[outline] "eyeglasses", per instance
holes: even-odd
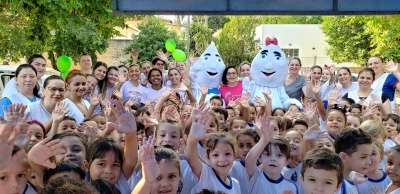
[[[227,75],[229,76],[233,75],[237,75],[237,73],[235,72],[228,72]]]
[[[65,93],[65,89],[63,88],[49,87],[46,88],[50,91],[50,92],[54,94],[54,92],[55,94],[58,90],[60,94],[61,94]]]
[[[162,66],[164,66],[164,63],[155,63],[155,65]]]

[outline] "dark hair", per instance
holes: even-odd
[[[228,66],[224,69],[224,71],[222,77],[222,83],[224,84],[228,84],[227,75],[229,69],[234,69],[236,73],[238,73],[234,65],[230,65]]]
[[[389,121],[387,120],[391,119],[397,124],[396,131],[400,132],[400,117],[399,115],[390,113],[390,114],[387,115],[382,118],[382,121]]]
[[[145,126],[142,122],[135,118],[136,122],[137,131],[140,131],[145,129]]]
[[[109,79],[108,80],[109,76],[110,75],[108,75],[111,70],[114,70],[118,72],[118,68],[114,66],[110,66],[110,68],[109,66],[106,72],[105,78],[98,83],[99,89],[100,91],[99,92],[102,96],[104,98],[106,96],[108,87]],[[102,84],[100,85],[99,83],[101,82]]]
[[[108,69],[108,67],[106,63],[99,61],[97,61],[94,65],[92,69],[92,74],[94,74],[94,71],[101,66],[106,67],[104,68]]]
[[[20,64],[16,70],[15,75],[16,79],[17,78],[22,69],[26,69],[29,68],[33,70],[36,76],[37,76],[37,71],[34,66],[33,66],[30,64],[21,64],[21,66]],[[40,98],[39,91],[40,86],[36,83],[36,85],[33,89],[33,95],[38,98]]]
[[[290,158],[290,146],[288,140],[287,141],[284,137],[275,135],[268,143],[265,147],[264,150],[264,151],[269,152],[271,152],[271,147],[273,146],[277,146],[283,155],[288,159]]]
[[[352,105],[356,102],[351,98],[342,98],[342,101],[346,101],[347,102],[351,105]]]
[[[328,171],[332,171],[336,172],[336,175],[338,179],[338,183],[336,187],[340,185],[342,183],[343,179],[343,174],[344,166],[342,161],[340,157],[335,153],[325,148],[321,148],[323,149],[315,149],[308,152],[305,156],[302,162],[303,164],[301,170],[301,176],[304,177],[305,171],[310,168],[320,169]]]
[[[180,165],[180,161],[179,156],[175,151],[169,148],[163,147],[159,147],[154,150],[154,152],[155,158],[158,164],[162,159],[163,159],[167,160],[164,162],[171,162],[178,170],[179,168],[179,175],[181,175]]]
[[[153,57],[153,58],[151,62],[152,65],[154,66],[158,60],[162,61],[164,65],[166,65],[165,61],[161,60],[158,56],[157,56]]]
[[[339,72],[341,70],[346,70],[349,74],[351,77],[351,72],[349,68],[345,67],[340,67],[337,72]]]
[[[70,84],[72,80],[73,77],[78,76],[83,76],[86,80],[86,73],[85,75],[82,71],[78,70],[71,70],[68,74],[65,79],[65,83],[68,84]]]
[[[112,184],[107,181],[103,179],[95,179],[97,180],[93,180],[89,183],[101,194],[121,194],[121,193],[117,187],[113,184]]]
[[[87,152],[87,156],[86,158],[89,165],[90,166],[95,159],[104,158],[106,154],[106,153],[110,151],[115,153],[115,157],[121,164],[121,169],[124,159],[124,154],[120,145],[112,139],[110,138],[102,138],[94,141],[88,148]]]
[[[119,69],[120,68],[124,68],[129,71],[129,68],[127,66],[123,65],[119,65],[118,68]]]
[[[81,179],[81,180],[85,180],[86,175],[85,174],[81,167],[80,167],[76,164],[69,161],[63,161],[56,164],[56,168],[52,169],[50,168],[46,170],[43,176],[43,184],[46,185],[51,177],[54,175],[59,174],[65,172],[73,172],[79,175]]]
[[[400,153],[400,145],[397,145],[387,150],[387,155],[389,155],[391,153]]]
[[[76,122],[76,119],[72,117],[68,116],[64,116],[63,120],[62,121],[70,120]]]
[[[143,114],[147,114],[145,115],[150,116],[150,113],[147,106],[143,106],[143,107],[138,108],[135,113],[135,117],[138,117],[142,115]]]
[[[205,189],[201,189],[203,190],[195,194],[226,194],[224,192],[220,191],[216,191]]]
[[[298,60],[298,61],[300,65],[301,68],[302,64],[301,61],[299,57],[293,57],[289,60],[289,64],[288,62],[289,65],[291,61],[294,60]]]
[[[75,137],[83,144],[84,148],[86,151],[87,153],[88,145],[87,146],[88,137],[86,135],[82,135],[77,133],[71,132],[65,132],[57,134],[52,137],[52,140],[60,139],[60,140],[64,138],[65,137]],[[50,156],[50,161],[55,162],[55,158],[53,155],[51,158]]]
[[[225,108],[226,112],[227,110],[231,110],[235,111],[233,107],[229,106],[226,106]]]
[[[302,125],[307,127],[308,129],[308,125],[306,121],[301,119],[297,119],[297,121],[296,119],[293,125]]]
[[[82,53],[79,58],[80,60],[83,56],[87,56],[92,57],[87,53]]]
[[[37,193],[40,194],[53,194],[55,193],[60,194],[81,193],[87,193],[96,194],[99,192],[89,183],[85,181],[77,181],[73,179],[71,179],[67,177],[58,177],[46,185],[42,190]]]
[[[255,143],[259,142],[260,138],[260,137],[256,130],[251,129],[247,128],[240,130],[237,135],[236,138],[237,142],[239,138],[242,135],[246,135],[252,137]]]
[[[43,84],[43,88],[46,88],[51,80],[60,80],[64,82],[64,80],[61,76],[55,75],[50,75],[50,76],[46,78]],[[64,86],[65,88],[65,85]]]
[[[246,122],[243,117],[237,116],[235,116],[231,118],[230,121],[230,127],[232,127],[234,121],[236,120],[240,120],[245,121],[246,124]]]
[[[214,113],[212,112],[208,112],[209,115],[213,118],[215,123],[216,123],[217,127],[216,125],[217,129],[219,129],[219,124],[218,119]]]
[[[27,63],[31,65],[32,65],[32,64],[34,60],[34,59],[39,58],[40,58],[46,61],[46,60],[42,55],[38,54],[34,54],[32,55],[31,55],[28,59]]]
[[[221,96],[215,95],[216,96],[212,96],[209,101],[210,102],[214,99],[216,99],[220,101],[221,101],[221,105],[223,105],[223,98],[222,100]]]
[[[161,72],[162,71],[156,68],[152,68],[152,70],[151,68],[147,76],[147,79],[150,84],[152,84],[151,79],[150,81],[151,73],[154,71],[158,71],[160,73],[161,77],[161,86],[163,83],[163,73]]]
[[[285,113],[286,113],[285,109],[281,108],[275,108],[272,112],[272,117],[274,115],[277,110],[281,110]]]
[[[319,65],[315,65],[311,67],[310,70],[312,71],[317,68],[321,70],[321,74],[323,70]]]
[[[372,81],[376,80],[375,79],[375,74],[374,70],[373,70],[370,68],[366,67],[360,70],[358,75],[357,80],[359,79],[361,73],[366,72],[370,72],[372,75],[373,80]]]
[[[237,151],[236,147],[237,143],[233,137],[227,133],[218,132],[220,133],[215,133],[213,136],[209,138],[204,146],[206,150],[207,155],[208,157],[213,150],[214,150],[218,143],[225,143],[231,146],[232,150],[233,150],[234,154],[238,152]]]
[[[355,103],[351,105],[349,110],[351,113],[352,109],[357,108],[355,109],[360,109],[361,113],[362,111],[362,106],[360,104],[356,103]]]
[[[220,130],[224,132],[229,132],[229,130],[228,126],[224,123],[219,122],[218,125]]]
[[[334,104],[334,105],[331,109],[327,115],[327,117],[330,113],[335,111],[338,112],[342,113],[344,118],[345,123],[347,123],[346,111],[347,113],[346,107],[345,107],[342,108],[338,106],[338,104]]]
[[[228,113],[224,108],[220,107],[213,107],[212,110],[213,112],[222,114],[224,117],[224,121],[226,121],[228,117]]]
[[[337,134],[337,136],[335,140],[334,145],[337,154],[338,153],[343,152],[350,156],[355,152],[357,152],[357,151],[359,145],[368,144],[372,144],[372,139],[370,135],[369,135],[361,129],[345,128]]]

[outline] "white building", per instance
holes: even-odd
[[[303,67],[310,67],[314,65],[318,65],[322,66],[325,64],[336,64],[337,67],[345,66],[350,67],[358,67],[358,65],[351,63],[342,63],[338,64],[333,62],[326,54],[326,50],[329,46],[326,41],[326,36],[322,31],[319,24],[264,24],[256,27],[256,39],[259,39],[261,44],[265,43],[266,38],[272,36],[276,37],[280,46],[286,54],[288,59],[294,56],[300,57]]]

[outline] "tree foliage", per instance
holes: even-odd
[[[260,18],[260,22],[263,24],[321,24],[322,22],[322,17],[320,16],[263,16]]]
[[[165,53],[166,52],[165,45],[166,40],[172,39],[176,42],[177,46],[176,48],[185,51],[186,42],[180,38],[176,32],[168,29],[164,21],[158,18],[154,17],[149,17],[146,21],[138,25],[138,29],[141,30],[139,34],[132,37],[133,39],[131,45],[124,49],[127,54],[133,49],[141,49],[139,56],[138,62],[147,61],[151,61],[154,56],[156,56],[157,51],[161,50]],[[130,63],[133,61],[129,60],[128,62]]]
[[[206,25],[207,26],[213,31],[211,32],[215,32],[218,30],[223,28],[225,24],[225,23],[229,22],[230,19],[228,17],[224,16],[194,16],[193,18],[193,22],[200,22]],[[207,21],[207,22],[205,21],[206,19]]]
[[[191,24],[190,29],[190,51],[196,56],[200,56],[210,43],[214,39],[212,35],[211,29],[199,22],[195,22]]]

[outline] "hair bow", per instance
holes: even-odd
[[[268,45],[272,43],[272,44],[277,45],[278,43],[277,39],[274,37],[272,39],[269,37],[267,37],[266,41],[266,45]]]

